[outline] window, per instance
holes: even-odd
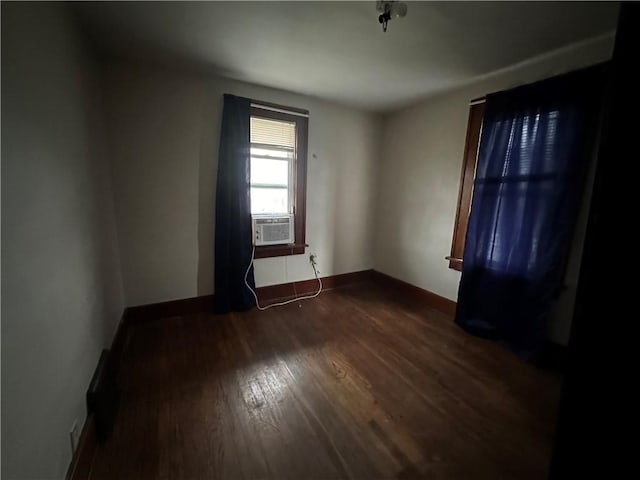
[[[296,123],[291,122],[267,119],[262,117],[252,116],[250,125],[251,137],[251,214],[287,214],[293,212],[293,202],[292,175],[294,163],[295,151]]]
[[[250,128],[251,149],[250,153],[251,171],[250,182],[251,214],[272,215],[294,214],[294,243],[289,245],[256,246],[255,258],[260,258],[298,254],[303,254],[305,250],[305,219],[307,140],[308,111],[261,102],[252,102]]]
[[[471,103],[469,114],[468,126],[461,175],[459,195],[450,256],[446,257],[449,262],[449,268],[462,271],[462,261],[467,227],[471,205],[476,167],[478,150],[485,105],[484,100],[476,100]]]

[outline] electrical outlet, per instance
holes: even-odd
[[[74,454],[77,448],[79,442],[80,436],[80,429],[78,423],[78,419],[75,419],[69,432],[71,449],[72,450],[72,454]]]
[[[309,257],[309,260],[311,264],[316,264],[317,262],[317,255],[313,253],[311,253]]]

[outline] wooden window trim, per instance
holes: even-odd
[[[449,261],[449,268],[462,272],[464,247],[472,198],[477,161],[478,150],[481,133],[485,105],[483,101],[473,101],[470,106],[464,154],[460,180],[460,186],[450,255],[445,258]]]
[[[252,100],[252,103],[297,113],[301,115],[289,114],[281,112],[263,109],[253,106],[251,108],[251,116],[266,118],[296,123],[296,153],[294,161],[295,175],[294,182],[293,203],[295,244],[285,245],[256,246],[254,255],[256,259],[291,255],[304,254],[306,245],[305,241],[306,229],[306,189],[308,134],[308,117],[302,115],[308,115],[308,111],[265,102]]]

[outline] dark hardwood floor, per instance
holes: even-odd
[[[324,293],[316,299],[268,310],[221,316],[205,315],[169,318],[132,325],[123,354],[121,406],[111,440],[98,448],[93,465],[91,480],[136,479],[267,479],[398,478],[458,479],[547,478],[561,377],[526,364],[495,343],[469,336],[454,325],[450,317],[370,283]]]

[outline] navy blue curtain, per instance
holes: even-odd
[[[605,68],[598,66],[496,94],[487,97],[470,215],[463,259],[463,270],[459,289],[456,322],[466,330],[477,335],[502,340],[523,358],[533,361],[539,360],[545,346],[547,319],[552,302],[562,285],[566,263],[582,194],[586,170],[593,151],[592,139],[600,106]]]
[[[255,305],[254,297],[245,285],[244,276],[251,260],[252,246],[252,235],[250,201],[250,99],[225,94],[219,151],[216,196],[214,279],[215,294],[214,309],[215,313],[227,313],[233,311],[244,311]],[[255,289],[254,282],[253,268],[252,266],[247,281]]]

